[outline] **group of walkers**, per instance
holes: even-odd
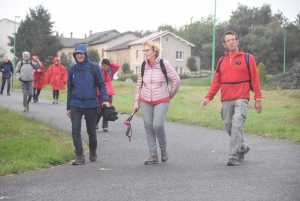
[[[83,115],[86,122],[86,126],[89,137],[89,161],[97,161],[97,139],[96,130],[101,117],[97,113],[97,106],[110,107],[115,93],[112,85],[113,75],[119,70],[119,65],[106,59],[102,59],[101,66],[89,60],[88,52],[85,44],[80,44],[75,47],[73,54],[76,63],[68,68],[67,73],[65,67],[59,64],[59,58],[54,58],[54,64],[48,68],[48,75],[53,88],[53,103],[57,103],[59,92],[67,83],[67,116],[71,119],[72,127],[72,136],[75,148],[76,158],[71,164],[80,165],[85,163],[84,151],[82,146],[81,129]],[[207,94],[201,104],[204,109],[221,88],[221,100],[222,104],[221,115],[227,132],[230,138],[230,145],[227,166],[235,166],[244,160],[245,154],[249,152],[250,148],[244,140],[244,124],[248,114],[248,103],[250,99],[250,91],[254,91],[255,108],[258,114],[262,112],[262,95],[257,70],[256,62],[253,55],[238,49],[239,41],[238,35],[232,31],[226,31],[222,37],[222,42],[226,52],[218,61],[213,81]],[[164,123],[171,100],[176,94],[180,86],[180,77],[168,61],[160,58],[161,47],[157,42],[147,41],[143,43],[145,60],[139,68],[133,108],[136,112],[141,108],[149,152],[149,157],[143,164],[150,165],[159,163],[157,147],[157,140],[160,150],[160,160],[165,163],[169,157],[167,150],[167,141]],[[32,91],[32,68],[37,77],[44,72],[43,65],[35,55],[31,62],[29,52],[23,52],[23,61],[18,63],[16,70],[16,74],[22,85],[24,110],[28,110],[32,94],[34,94],[34,101],[38,101],[38,96],[41,89],[39,84],[34,85],[34,93]],[[103,119],[102,127],[104,132],[108,131],[108,119]],[[5,69],[9,69],[11,65],[6,62]],[[169,87],[168,80],[173,84]],[[1,95],[3,90],[1,87]]]

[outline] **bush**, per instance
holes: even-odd
[[[265,84],[267,80],[265,67],[263,63],[259,63],[258,68],[258,73],[260,84],[263,85]]]
[[[187,74],[179,74],[180,79],[185,79],[190,78]]]
[[[124,81],[128,78],[130,78],[134,81],[132,82],[136,82],[137,80],[137,74],[123,74],[118,76],[118,81]]]
[[[122,66],[122,70],[123,74],[132,74],[133,72],[130,68],[130,67],[129,63],[125,62]]]

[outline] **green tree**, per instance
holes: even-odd
[[[16,48],[16,56],[18,60],[22,59],[22,51],[29,51],[33,55],[38,55],[41,61],[47,66],[53,63],[53,58],[57,56],[58,51],[60,51],[63,47],[60,41],[58,36],[56,36],[52,30],[54,22],[51,22],[51,14],[41,5],[39,5],[33,9],[29,8],[30,13],[26,15],[25,21],[22,20],[16,34],[16,39],[17,43]],[[9,40],[8,46],[14,47],[14,37],[8,36]],[[11,50],[12,54],[14,52],[13,47]]]
[[[131,74],[132,73],[132,69],[131,71],[129,63],[125,62],[122,66],[123,75],[124,74]]]
[[[297,89],[300,89],[300,63],[298,63],[295,68],[294,76],[293,87]]]
[[[157,30],[158,31],[163,31],[168,30],[172,32],[173,33],[175,33],[176,32],[174,28],[173,29],[172,25],[163,24],[159,26]]]
[[[198,70],[196,65],[196,61],[195,57],[192,56],[187,59],[187,64],[186,65],[191,72],[197,71]]]
[[[60,63],[67,68],[72,65],[72,61],[69,60],[67,56],[63,51],[60,57]]]
[[[266,71],[263,63],[259,63],[258,68],[258,73],[260,84],[263,85],[266,83],[267,79],[266,75]]]
[[[96,63],[100,63],[100,57],[99,53],[97,49],[89,48],[88,51],[89,59],[92,61]]]
[[[6,52],[5,51],[3,46],[1,49],[0,47],[0,60],[4,57]]]

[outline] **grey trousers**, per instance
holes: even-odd
[[[143,117],[144,125],[146,133],[147,141],[150,154],[151,155],[157,155],[157,151],[156,138],[157,137],[159,144],[160,149],[162,150],[166,150],[167,144],[165,129],[164,125],[165,119],[169,106],[169,102],[153,105],[144,102],[140,102],[140,109],[141,107]]]
[[[226,101],[222,102],[222,104],[221,115],[227,132],[231,138],[230,143],[230,145],[229,158],[233,158],[238,159],[239,155],[239,153],[244,152],[247,148],[247,144],[245,143],[243,133],[244,135],[244,124],[246,119],[248,115],[248,100],[246,99],[236,99],[238,100],[230,101]]]
[[[23,97],[23,106],[27,106],[31,100],[33,93],[33,82],[24,82],[20,81],[22,89]]]

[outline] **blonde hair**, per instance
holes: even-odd
[[[150,46],[155,53],[155,56],[159,56],[161,47],[160,47],[159,43],[151,41],[147,41],[143,42],[144,47],[145,45]]]

